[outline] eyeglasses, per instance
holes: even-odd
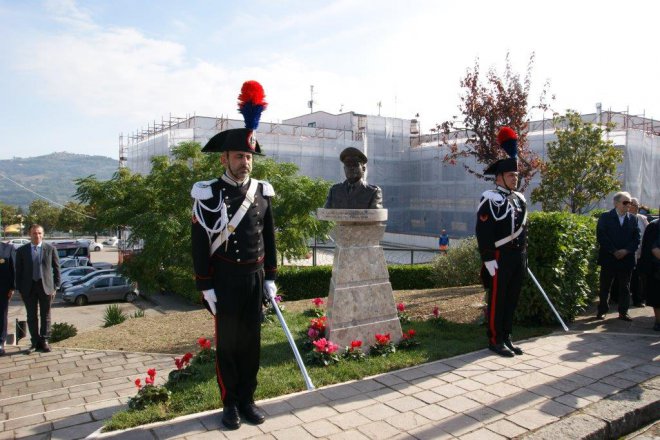
[[[628,205],[632,202],[628,201],[622,201],[621,203],[624,205]]]

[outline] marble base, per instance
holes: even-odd
[[[336,245],[327,310],[327,338],[337,344],[343,349],[354,340],[362,340],[363,351],[367,352],[369,346],[375,343],[375,334],[389,333],[393,342],[398,342],[403,334],[398,317],[383,250],[379,243],[385,231],[385,225],[379,222],[367,221],[357,222],[353,219],[349,221],[338,221],[334,233]]]

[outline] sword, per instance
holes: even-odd
[[[555,308],[550,300],[544,291],[544,290],[528,266],[527,270],[533,281],[545,299],[558,320],[565,331],[568,332],[569,330]]]
[[[270,296],[270,302],[275,311],[289,343],[291,347],[300,370],[303,376],[308,391],[314,390],[315,388],[307,372],[306,368],[298,350],[294,340],[292,336],[281,312],[274,298],[274,296]]]

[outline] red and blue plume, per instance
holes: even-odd
[[[252,130],[256,130],[259,124],[261,113],[267,108],[267,103],[264,101],[265,95],[264,89],[259,82],[251,80],[243,83],[240,94],[238,97],[239,112],[242,113],[245,123],[245,128]]]
[[[505,150],[509,157],[516,159],[518,152],[517,145],[517,141],[518,137],[514,130],[507,126],[503,126],[500,130],[497,135],[497,143]]]

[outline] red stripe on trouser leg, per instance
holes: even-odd
[[[218,338],[217,329],[217,313],[214,317],[214,331],[216,346],[216,353],[215,366],[217,382],[219,386],[221,394],[221,399],[223,403],[226,395],[226,389],[223,382],[222,377],[219,366],[218,357],[217,358],[219,351],[217,345]]]
[[[497,335],[495,323],[495,316],[497,297],[498,271],[497,268],[493,277],[492,275],[490,306],[489,327],[491,332],[490,339],[490,343],[494,345],[496,344],[496,339]],[[495,251],[495,261],[499,260],[499,251]]]

